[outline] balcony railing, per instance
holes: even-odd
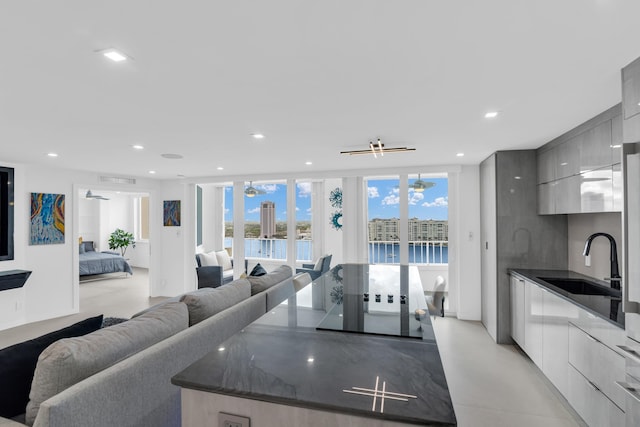
[[[409,264],[448,264],[448,241],[409,241]],[[398,264],[400,261],[400,243],[397,241],[369,241],[369,262],[373,264]]]
[[[409,264],[448,264],[448,241],[409,241]],[[287,239],[271,239],[245,238],[245,258],[260,258],[280,260],[287,260]],[[400,260],[400,246],[398,241],[370,241],[368,259],[371,264],[398,264]],[[296,261],[310,261],[314,259],[312,252],[313,240],[296,240]],[[232,247],[232,238],[225,238],[225,247]]]

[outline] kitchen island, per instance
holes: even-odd
[[[337,267],[296,293],[252,324],[222,344],[219,348],[174,377],[171,382],[182,387],[183,405],[183,426],[201,426],[218,418],[220,412],[233,413],[251,418],[251,427],[293,425],[374,426],[425,425],[449,426],[457,423],[429,316],[416,317],[415,310],[426,309],[417,268],[404,266],[373,266],[352,264]],[[339,318],[344,319],[342,331],[337,327]]]

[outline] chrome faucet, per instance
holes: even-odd
[[[610,277],[604,280],[610,280],[612,288],[616,289],[620,289],[621,276],[619,274],[617,252],[617,246],[614,238],[610,234],[598,232],[591,235],[587,238],[583,254],[584,256],[588,256],[590,251],[591,244],[594,239],[599,236],[603,236],[609,239],[610,245]]]

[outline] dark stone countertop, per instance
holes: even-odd
[[[323,330],[315,328],[334,309],[327,292],[336,284],[317,280],[220,345],[219,350],[212,352],[172,378],[172,383],[187,388],[281,404],[420,425],[456,425],[456,419],[443,368],[429,317],[415,324],[423,333],[422,340],[409,336],[400,337],[377,334]],[[375,406],[373,394],[355,388],[376,390],[376,381],[378,393]],[[391,393],[411,395],[395,401]],[[383,408],[380,394],[384,387],[386,394]]]
[[[543,280],[541,278],[550,278],[583,279],[600,285],[607,288],[611,288],[608,282],[600,280],[569,270],[552,270],[522,269],[518,268],[516,269],[509,269],[508,271],[549,290],[551,292],[575,304],[593,314],[607,321],[620,328],[624,329],[625,317],[622,308],[621,298],[609,296],[595,295],[586,295],[570,293]]]

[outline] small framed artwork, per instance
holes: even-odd
[[[65,240],[65,195],[61,194],[39,193],[31,193],[31,206],[30,241],[30,245],[64,244]]]
[[[181,226],[181,200],[170,200],[168,201],[164,201],[163,210],[163,222],[164,226]]]

